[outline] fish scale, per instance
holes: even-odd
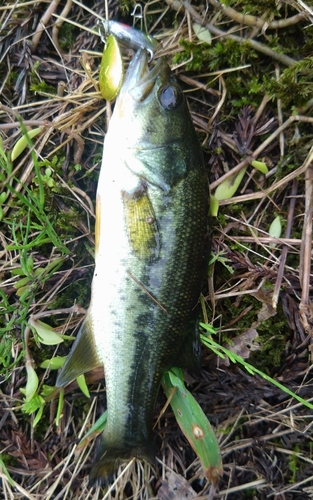
[[[154,450],[152,431],[155,402],[163,372],[174,366],[193,367],[199,365],[200,345],[197,324],[197,305],[208,258],[208,183],[200,148],[183,94],[167,64],[162,59],[149,71],[147,50],[138,51],[130,65],[113,113],[105,140],[103,157],[97,193],[96,250],[96,264],[92,287],[91,303],[84,323],[57,381],[57,385],[63,385],[88,369],[103,363],[105,373],[108,415],[107,421],[90,476],[92,483],[99,484],[114,471],[119,464],[133,457],[153,462]]]

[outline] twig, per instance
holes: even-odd
[[[266,106],[270,99],[268,95],[265,94],[252,120],[252,125],[256,125],[261,116],[264,111]]]
[[[52,39],[56,47],[60,54],[64,54],[63,50],[60,46],[58,38],[59,32],[60,29],[63,24],[64,20],[58,19],[54,24],[52,30]],[[72,5],[72,0],[67,0],[67,2],[63,9],[61,13],[61,18],[66,18],[71,9]]]
[[[44,317],[49,317],[53,315],[65,314],[70,315],[76,314],[77,315],[85,315],[87,312],[87,310],[81,306],[77,304],[74,304],[74,305],[68,308],[64,308],[52,310],[44,311],[39,313],[33,314],[30,317],[30,325],[32,319],[36,321],[37,320]]]
[[[282,103],[281,99],[277,98],[277,118],[279,126],[283,125],[283,118]],[[280,146],[280,153],[281,157],[284,157],[285,146],[284,135],[285,134],[281,133],[279,138]],[[276,65],[275,72],[277,82],[279,82],[280,78],[280,69],[278,65]]]
[[[200,82],[188,76],[181,74],[179,74],[179,80],[180,80],[186,83],[190,86],[193,86],[217,97],[221,95],[221,92],[214,89],[208,87],[207,85]],[[218,71],[218,75],[222,74],[221,70],[219,73]]]
[[[310,152],[308,166],[306,170],[305,183],[305,209],[300,256],[300,262],[299,277],[302,288],[301,299],[299,307],[300,315],[303,326],[307,334],[312,333],[312,325],[309,321],[312,317],[311,307],[309,295],[310,291],[310,278],[311,262],[312,240],[312,228],[313,206],[313,146]]]
[[[266,486],[266,480],[264,479],[257,479],[257,480],[237,486],[229,488],[225,490],[220,491],[216,496],[216,498],[224,498],[225,493],[227,497],[227,495],[232,493],[239,492],[245,489],[249,489],[259,487],[262,485]]]
[[[26,120],[22,123],[26,126],[32,126],[39,127],[44,126],[42,127],[47,127],[51,124],[46,120]],[[10,123],[0,123],[0,130],[9,130],[13,128],[20,128],[20,122],[12,122]]]
[[[252,154],[248,156],[235,167],[228,172],[222,176],[216,181],[211,184],[211,189],[213,190],[220,184],[225,180],[241,170],[244,167],[258,157],[263,150],[284,130],[289,127],[292,123],[297,122],[302,122],[309,123],[313,124],[313,118],[303,116],[295,115],[290,117],[278,128],[257,148]],[[224,200],[226,202],[230,200]]]
[[[86,5],[85,5],[77,0],[73,0],[74,3],[78,6],[84,10],[85,10],[91,14],[92,16],[96,17],[101,20],[103,20],[103,17],[101,16],[95,11],[91,9]],[[84,26],[81,27],[85,30],[88,29]],[[99,33],[97,32],[94,33],[98,36],[99,36]]]
[[[250,194],[246,194],[241,196],[239,196],[225,200],[219,202],[220,206],[225,205],[240,203],[257,199],[260,199],[268,196],[269,194],[292,181],[292,180],[306,172],[307,166],[306,162],[300,167],[286,176],[286,177],[275,183],[265,190]]]
[[[276,311],[278,298],[283,276],[285,265],[288,249],[287,245],[284,245],[281,252],[279,268],[278,269],[277,276],[272,298],[272,306]],[[285,239],[289,239],[291,234],[293,220],[295,207],[296,203],[297,186],[298,184],[296,179],[294,179],[291,192],[291,197],[288,215],[288,219],[285,234]]]
[[[261,237],[257,236],[257,241],[270,244],[273,243],[276,245],[287,245],[291,247],[296,245],[300,246],[303,240],[299,239],[295,239],[288,237],[281,238],[269,237]],[[248,243],[255,243],[256,241],[255,237],[247,236],[235,236],[236,240]],[[287,231],[286,229],[286,233],[287,235]]]
[[[313,10],[308,7],[302,0],[297,0],[297,3],[312,16],[313,16]]]
[[[7,10],[14,11],[17,6],[17,2],[18,3],[16,0],[15,4],[8,4],[4,6],[0,6],[0,11],[5,11]],[[22,4],[23,7],[36,4],[39,1],[37,0],[30,0],[32,1],[24,2]]]
[[[79,164],[81,160],[84,150],[85,142],[83,138],[76,132],[72,130],[69,128],[63,130],[64,133],[68,134],[69,138],[70,139],[74,138],[77,144],[77,148],[75,152],[74,153],[74,160],[75,164]]]
[[[188,1],[182,0],[181,4],[191,15],[196,22],[202,25],[212,33],[222,39],[224,38],[233,40],[240,43],[247,43],[255,50],[269,56],[287,66],[293,66],[297,61],[290,57],[280,53],[274,51],[269,47],[254,40],[225,32],[203,19],[191,5]],[[169,5],[176,10],[178,10],[178,1],[166,0]]]
[[[222,4],[217,0],[209,0],[209,3],[216,8],[222,10],[225,15],[237,23],[259,28],[263,29],[275,29],[284,28],[295,24],[304,19],[304,13],[302,12],[293,16],[288,18],[275,21],[267,21],[252,15],[242,14],[234,9],[223,4]]]
[[[50,19],[52,15],[56,9],[60,1],[61,0],[52,0],[51,4],[50,4],[45,13],[40,20],[35,32],[32,38],[32,51],[36,50],[40,40],[43,32]]]
[[[211,118],[209,119],[208,124],[209,128],[211,126],[214,120],[218,114],[223,105],[226,98],[227,93],[225,81],[223,77],[221,76],[220,75],[219,79],[222,89],[222,95]]]

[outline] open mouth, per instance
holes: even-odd
[[[148,65],[149,57],[149,52],[145,49],[141,49],[137,51],[128,68],[124,82],[121,89],[120,93],[128,92],[134,100],[138,102],[144,100],[154,86],[156,78],[168,67],[163,58],[160,58],[154,67],[150,70]]]

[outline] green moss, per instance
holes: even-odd
[[[218,42],[211,45],[204,43],[197,43],[181,40],[180,44],[184,50],[176,54],[173,60],[175,64],[189,61],[186,65],[186,70],[199,71],[213,71],[220,70],[245,64],[247,59],[251,60],[258,58],[258,54],[250,47],[250,42],[239,44],[233,40],[229,39],[222,42]]]
[[[120,2],[119,2],[122,15],[124,15],[129,14],[132,9],[133,11],[134,5],[134,4],[133,0],[120,0]]]
[[[57,296],[49,304],[49,309],[52,310],[62,308],[72,307],[75,302],[85,308],[88,308],[90,300],[90,295],[92,278],[93,274],[93,267],[91,267],[88,275],[84,275],[82,279],[75,280],[75,282],[68,285],[64,290],[59,292]]]
[[[14,467],[18,466],[18,462],[17,458],[10,455],[6,453],[1,453],[1,460],[4,464],[5,466],[9,466]]]
[[[31,84],[29,88],[30,88],[30,91],[42,93],[46,93],[55,95],[56,93],[56,88],[49,84],[44,81],[39,81],[35,83],[33,83]]]
[[[279,304],[276,314],[267,320],[261,323],[257,328],[259,335],[258,341],[260,344],[261,350],[253,353],[251,357],[251,364],[252,364],[266,373],[270,373],[277,367],[281,366],[285,352],[286,346],[291,334],[290,328],[287,326],[285,317],[281,306]]]
[[[279,79],[273,78],[270,79],[264,78],[264,91],[273,99],[280,99],[282,104],[283,108],[292,107],[302,107],[312,95],[313,89],[313,57],[306,57],[298,62],[292,67],[284,69]]]
[[[289,478],[289,483],[295,483],[296,481],[300,466],[299,459],[297,455],[301,451],[299,447],[299,446],[296,445],[294,449],[294,453],[288,457],[288,466],[290,471],[292,475],[290,479]]]
[[[243,497],[241,498],[249,500],[254,500],[255,498],[255,489],[248,489],[243,491]]]
[[[281,365],[285,350],[286,344],[290,336],[290,330],[286,324],[286,320],[282,308],[279,306],[276,314],[260,324],[256,327],[259,336],[257,340],[261,349],[251,353],[249,361],[252,365],[270,375],[277,367]],[[224,299],[222,308],[223,324],[226,324],[237,318],[243,310],[252,305],[252,308],[237,321],[235,325],[238,335],[249,329],[258,319],[258,314],[263,304],[251,295],[245,295],[242,299],[239,304],[232,299]],[[219,281],[225,282],[225,271],[222,267],[218,267],[215,274],[219,276]],[[223,339],[224,343],[235,339],[227,334]],[[273,285],[269,283],[272,289]]]
[[[62,49],[67,51],[71,49],[75,43],[77,34],[77,27],[69,23],[64,22],[66,23],[63,23],[59,31],[58,40],[60,45]]]
[[[29,89],[33,92],[41,92],[45,93],[56,94],[56,88],[53,86],[45,82],[40,76],[38,70],[39,72],[39,65],[40,65],[39,61],[36,61],[34,65],[32,70],[29,72],[30,84]]]

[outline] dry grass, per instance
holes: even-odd
[[[76,298],[75,286],[82,286],[78,293],[87,300],[91,280],[95,190],[107,120],[112,110],[102,99],[98,87],[98,75],[102,46],[96,26],[97,19],[106,17],[104,1],[86,2],[85,6],[76,0],[30,1],[23,3],[18,0],[0,5],[0,131],[5,151],[11,151],[21,134],[19,116],[29,128],[44,127],[34,147],[38,160],[48,162],[53,171],[54,186],[45,185],[46,212],[61,213],[62,223],[54,218],[60,239],[69,247],[70,253],[63,266],[40,285],[27,309],[17,296],[15,286],[20,276],[12,275],[12,270],[21,266],[21,250],[16,249],[10,221],[16,223],[27,220],[27,213],[21,209],[16,193],[25,194],[27,188],[36,192],[34,161],[28,149],[15,161],[13,173],[1,183],[4,192],[9,184],[13,187],[2,207],[0,262],[3,294],[16,311],[0,307],[2,314],[3,345],[14,335],[10,363],[15,362],[0,391],[0,452],[12,480],[11,484],[0,462],[1,498],[8,499],[158,499],[163,500],[189,498],[304,500],[313,497],[312,412],[300,404],[296,404],[277,388],[232,366],[223,365],[211,352],[204,351],[202,371],[188,376],[189,387],[217,430],[224,463],[224,473],[216,493],[204,480],[200,463],[181,434],[169,408],[157,425],[157,461],[155,470],[135,460],[121,470],[114,485],[106,492],[88,488],[88,475],[94,450],[89,445],[80,455],[74,455],[78,441],[103,411],[102,402],[97,403],[99,373],[90,374],[91,400],[86,400],[74,384],[68,389],[60,426],[55,426],[55,403],[51,403],[41,423],[33,431],[30,416],[21,412],[23,397],[20,391],[26,382],[23,360],[23,318],[31,314],[47,312],[51,307],[64,309],[70,307]],[[250,167],[235,197],[220,203],[220,218],[213,221],[213,252],[221,258],[212,266],[208,293],[205,300],[210,321],[219,328],[220,340],[225,343],[252,328],[258,332],[262,348],[253,354],[252,361],[307,400],[312,401],[311,353],[312,347],[312,272],[313,142],[310,94],[304,104],[293,106],[278,94],[256,96],[257,104],[239,107],[232,103],[239,98],[227,77],[234,73],[244,80],[248,73],[269,70],[279,82],[286,67],[293,68],[296,62],[295,51],[275,51],[268,30],[296,37],[305,30],[312,32],[313,10],[302,1],[280,2],[280,24],[273,26],[277,15],[243,16],[245,2],[233,3],[234,11],[210,0],[206,12],[183,1],[145,2],[144,18],[160,43],[156,56],[165,55],[170,62],[175,55],[184,53],[179,39],[197,42],[191,23],[198,21],[210,28],[214,45],[232,40],[239,45],[247,37],[259,59],[257,64],[249,52],[243,52],[240,65],[222,64],[218,69],[196,68],[191,65],[198,54],[192,47],[189,60],[176,59],[172,65],[188,95],[193,118],[201,140],[206,162],[211,168],[210,180],[212,192],[226,179],[256,159],[265,161],[270,169],[266,177]],[[33,256],[35,269],[46,265],[59,257],[62,252],[47,244],[29,249]],[[268,229],[276,213],[285,221],[281,238],[269,236]],[[31,348],[37,364],[46,357],[52,357],[55,349],[41,351],[33,342]],[[52,325],[69,330],[77,326],[77,318],[62,319]],[[108,4],[109,16],[115,18],[121,13],[118,0]],[[251,345],[237,340],[238,352],[250,354]],[[33,224],[28,241],[34,241],[40,231]],[[161,393],[155,419],[166,401]],[[0,362],[6,365],[7,359],[0,349]],[[299,45],[299,59],[308,58]],[[64,26],[74,26],[73,33],[64,32]],[[61,47],[65,36],[73,39]],[[56,306],[54,301],[61,295],[64,299]],[[294,78],[299,81],[305,72],[301,72]],[[52,385],[55,375],[47,373]]]

